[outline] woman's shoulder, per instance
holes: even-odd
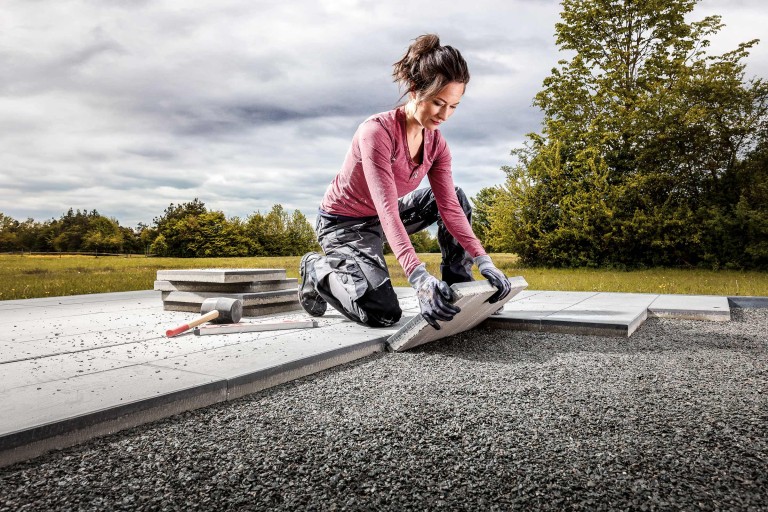
[[[377,135],[382,136],[386,134],[394,140],[398,140],[398,134],[401,130],[400,123],[401,125],[399,109],[395,109],[378,113],[370,116],[359,125],[358,129],[358,133],[362,135]]]
[[[401,113],[402,108],[396,108],[394,109],[374,114],[368,117],[361,125],[361,126],[372,123],[378,124],[387,128],[392,128],[397,126]]]

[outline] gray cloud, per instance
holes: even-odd
[[[202,0],[192,4],[178,0],[137,1],[119,0],[6,0],[0,19],[0,149],[0,211],[16,218],[57,218],[69,208],[94,208],[128,226],[149,222],[169,205],[199,198],[212,208],[240,218],[278,203],[314,217],[319,200],[346,155],[354,129],[369,115],[392,108],[401,96],[391,77],[391,64],[400,57],[413,37],[436,31],[444,42],[460,49],[470,64],[472,80],[459,110],[443,130],[452,150],[456,181],[471,194],[504,181],[500,166],[511,163],[509,151],[523,142],[526,133],[540,129],[540,114],[530,103],[558,57],[552,36],[560,7],[557,0],[475,0],[470,7],[464,2],[326,0],[286,2],[230,0]],[[737,5],[719,0],[704,0],[699,16],[720,11],[727,25],[723,40],[712,45],[726,50],[759,34],[767,20],[760,0],[745,0]],[[762,45],[754,50],[747,71],[760,74],[768,71],[768,55]]]

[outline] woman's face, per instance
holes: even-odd
[[[414,114],[414,118],[423,128],[434,131],[453,114],[461,99],[465,90],[465,84],[457,82],[450,82],[433,97],[422,101],[417,104]]]

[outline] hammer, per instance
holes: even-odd
[[[166,331],[166,336],[171,338],[196,326],[209,321],[220,324],[229,323],[237,323],[241,319],[243,310],[242,301],[238,299],[226,298],[209,298],[204,300],[201,306],[200,317],[188,323]]]

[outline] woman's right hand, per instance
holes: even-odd
[[[450,321],[461,309],[450,302],[454,300],[453,292],[447,283],[439,280],[430,274],[426,269],[425,265],[421,264],[414,270],[408,278],[410,284],[416,290],[422,317],[434,328],[438,331],[441,327],[436,320]]]

